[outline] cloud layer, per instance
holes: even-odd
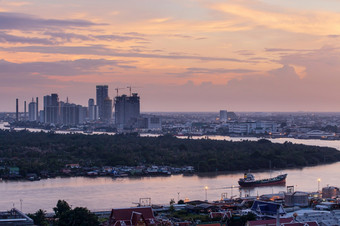
[[[336,103],[340,92],[336,85],[340,83],[338,63],[340,59],[340,47],[338,43],[340,35],[340,2],[331,0],[316,0],[306,5],[306,1],[233,0],[229,1],[217,0],[182,1],[165,0],[160,5],[158,0],[102,1],[95,4],[90,0],[76,1],[47,1],[39,0],[27,3],[16,1],[2,0],[0,8],[0,104],[0,111],[13,111],[15,97],[28,100],[32,96],[42,96],[53,91],[63,96],[68,96],[76,102],[86,104],[88,98],[94,97],[95,84],[108,84],[111,88],[112,97],[114,87],[131,85],[141,87],[142,107],[143,111],[215,111],[225,108],[236,111],[340,111],[340,107]]]

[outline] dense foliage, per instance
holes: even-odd
[[[46,212],[40,209],[34,214],[27,215],[34,220],[34,224],[40,226],[50,225],[61,226],[77,225],[86,226],[95,226],[99,225],[98,217],[94,213],[90,212],[87,208],[83,207],[77,207],[73,209],[70,206],[65,200],[58,200],[57,205],[53,209],[55,212],[55,216],[51,219],[46,219]]]
[[[46,211],[45,211],[41,209],[40,209],[34,214],[28,214],[29,217],[33,220],[35,225],[44,226],[45,226],[49,225],[48,220],[46,218]]]
[[[187,139],[181,139],[167,135],[159,137],[140,137],[135,134],[125,135],[93,135],[71,134],[66,135],[50,133],[33,133],[25,131],[15,132],[4,131],[0,130],[0,166],[16,166],[20,168],[20,172],[29,173],[38,173],[45,169],[51,172],[57,172],[67,164],[72,163],[78,163],[82,166],[111,166],[124,165],[131,166],[143,164],[149,165],[153,164],[160,165],[180,166],[191,165],[197,170],[202,172],[211,171],[227,171],[265,169],[269,167],[271,161],[271,168],[303,167],[304,166],[335,162],[340,160],[340,152],[332,148],[300,145],[287,142],[283,144],[273,143],[267,140],[260,140],[256,142],[246,141],[238,142],[203,139],[199,140]]]

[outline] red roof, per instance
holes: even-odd
[[[252,221],[248,221],[246,225],[249,226],[276,226],[276,219],[272,219],[268,220],[262,220]],[[293,218],[280,218],[280,224],[287,223],[291,223],[293,220]]]
[[[283,226],[318,226],[320,225],[316,222],[293,222],[293,218],[280,218],[280,225]],[[272,219],[268,220],[262,220],[252,221],[248,221],[246,225],[249,226],[276,226],[276,219]]]
[[[315,222],[307,222],[297,223],[293,223],[281,224],[284,226],[319,226],[319,225],[318,223],[314,221]]]
[[[111,214],[109,220],[109,225],[121,226],[130,225],[135,225],[139,222],[142,221],[146,223],[146,225],[153,225],[157,222],[153,214],[152,208],[150,207],[139,207],[137,208],[132,208],[116,209],[112,209]]]
[[[180,222],[179,221],[178,226],[190,226],[190,222]]]
[[[197,224],[197,226],[221,226],[221,224],[219,223],[210,223],[206,224]]]

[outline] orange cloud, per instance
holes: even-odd
[[[340,16],[338,13],[317,11],[297,10],[277,8],[273,7],[265,10],[256,8],[247,4],[241,3],[242,4],[228,3],[217,4],[211,7],[215,10],[236,16],[242,19],[254,29],[258,26],[264,26],[271,29],[278,29],[291,32],[300,33],[304,33],[312,35],[319,35],[340,34]]]

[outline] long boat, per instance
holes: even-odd
[[[287,174],[282,174],[275,177],[273,177],[265,179],[255,180],[255,178],[252,174],[248,173],[244,173],[244,178],[240,178],[238,182],[238,184],[242,187],[250,187],[267,186],[274,185],[285,184],[286,180]]]

